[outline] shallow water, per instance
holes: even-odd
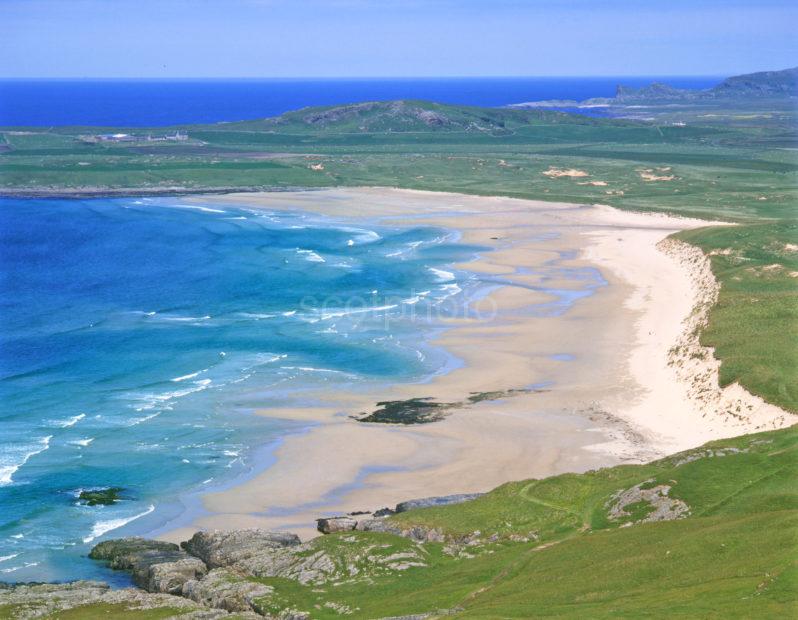
[[[0,260],[2,264],[0,324],[0,580],[52,580],[98,577],[121,580],[83,556],[102,537],[151,532],[200,507],[189,499],[268,465],[271,450],[286,433],[302,431],[301,424],[253,415],[254,409],[303,404],[305,389],[316,386],[355,389],[391,381],[418,381],[453,364],[445,352],[429,347],[426,341],[434,329],[426,314],[457,312],[467,291],[479,285],[474,276],[452,271],[448,264],[470,259],[479,249],[458,243],[456,233],[432,227],[392,228],[365,222],[356,226],[309,214],[202,205],[168,199],[0,200]],[[81,489],[122,486],[124,500],[113,506],[85,506],[76,498]]]
[[[120,585],[128,580],[85,558],[92,545],[104,538],[157,532],[184,525],[202,513],[201,493],[226,488],[266,469],[273,461],[273,451],[287,434],[304,432],[308,424],[255,415],[256,410],[313,405],[313,389],[380,392],[381,387],[397,382],[424,382],[459,365],[447,352],[430,345],[443,317],[472,315],[468,304],[506,283],[502,278],[459,271],[450,266],[470,260],[486,248],[462,244],[458,232],[429,226],[388,226],[366,219],[341,221],[308,213],[201,204],[177,197],[79,200],[0,200],[0,581],[100,578]],[[518,269],[540,276],[534,288],[552,297],[527,311],[538,316],[557,317],[604,282],[595,268],[566,266],[574,254],[566,252],[537,269]],[[77,499],[81,489],[122,486],[122,500],[113,506],[88,506]],[[553,240],[557,232],[541,230],[541,242]]]

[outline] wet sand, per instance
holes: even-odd
[[[780,409],[761,407],[748,420],[706,414],[690,395],[686,382],[669,363],[669,350],[681,336],[701,289],[686,263],[660,250],[656,244],[675,231],[711,224],[700,220],[624,212],[605,207],[378,188],[202,196],[195,200],[277,210],[295,209],[344,218],[381,218],[381,223],[396,225],[430,225],[460,230],[464,243],[490,247],[475,261],[455,267],[503,281],[470,308],[472,316],[440,320],[444,329],[434,342],[462,362],[461,366],[424,384],[400,384],[374,394],[318,392],[307,395],[321,404],[312,408],[267,410],[262,415],[313,422],[305,433],[287,437],[276,451],[277,463],[237,487],[203,496],[204,514],[187,527],[168,532],[163,538],[182,541],[197,529],[256,527],[293,530],[304,537],[315,535],[314,518],[356,510],[374,509],[417,497],[489,490],[505,482],[646,460],[719,438],[788,424]],[[462,402],[474,393],[525,389],[545,382],[545,388],[454,409],[440,422],[410,426],[363,424],[348,416],[374,410],[378,401],[431,397],[442,402]],[[541,316],[540,307],[555,299],[541,289],[540,267],[552,261],[564,269],[597,268],[607,285],[598,287],[559,316]],[[547,279],[545,288],[581,289],[572,278]]]

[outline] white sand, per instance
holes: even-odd
[[[709,224],[704,221],[618,211],[612,208],[379,188],[362,188],[283,193],[240,194],[197,199],[275,209],[300,209],[340,217],[381,217],[393,224],[442,226],[462,230],[464,242],[493,247],[475,262],[457,267],[483,274],[500,275],[511,283],[494,291],[481,304],[499,309],[481,319],[453,321],[436,343],[464,362],[464,366],[422,385],[397,385],[378,394],[311,394],[327,404],[313,409],[265,410],[263,415],[312,421],[316,424],[302,435],[288,436],[276,452],[277,464],[231,490],[205,495],[203,501],[209,514],[165,537],[177,541],[198,528],[263,527],[294,530],[304,536],[314,535],[313,518],[331,514],[390,506],[401,500],[432,495],[488,490],[506,481],[584,470],[625,462],[639,462],[718,438],[790,425],[797,417],[763,403],[736,385],[710,398],[696,398],[695,375],[717,386],[717,363],[710,355],[703,361],[692,355],[675,361],[670,348],[687,337],[700,313],[692,314],[716,285],[689,245],[669,244],[667,254],[656,245],[675,231]],[[347,415],[372,410],[376,401],[428,396],[446,402],[463,400],[471,392],[515,389],[551,379],[551,390],[479,403],[432,424],[402,427],[358,423]],[[540,282],[534,269],[555,258],[568,267],[597,266],[608,283],[558,317],[538,317],[530,310],[550,296],[523,286]],[[574,361],[557,361],[552,354],[571,353]],[[562,259],[560,251],[575,250],[579,258]],[[545,285],[574,288],[570,279]],[[742,402],[742,415],[734,408]]]

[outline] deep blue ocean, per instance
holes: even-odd
[[[445,103],[493,107],[534,100],[563,99],[583,100],[588,98],[614,96],[617,84],[639,87],[657,80],[682,88],[709,88],[722,80],[717,77],[612,77],[586,78],[571,77],[567,78],[512,78],[344,79],[182,80],[0,80],[0,125],[33,126],[80,125],[150,126],[244,120],[269,117],[306,106],[400,99],[422,99]]]

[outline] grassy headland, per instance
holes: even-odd
[[[798,608],[795,594],[798,583],[794,534],[798,517],[798,495],[795,488],[797,430],[789,429],[717,442],[646,465],[622,466],[580,474],[510,483],[466,504],[415,510],[389,517],[389,522],[403,529],[434,529],[446,542],[417,544],[385,533],[343,532],[318,539],[316,544],[344,567],[370,547],[386,554],[408,553],[420,564],[397,574],[373,574],[365,563],[356,576],[343,572],[333,584],[317,587],[279,579],[261,579],[276,589],[264,609],[309,609],[317,618],[340,617],[328,601],[355,611],[352,617],[365,618],[445,610],[459,617],[496,618],[567,617],[678,617],[727,618],[791,616]],[[656,504],[683,507],[679,517],[655,520]]]

